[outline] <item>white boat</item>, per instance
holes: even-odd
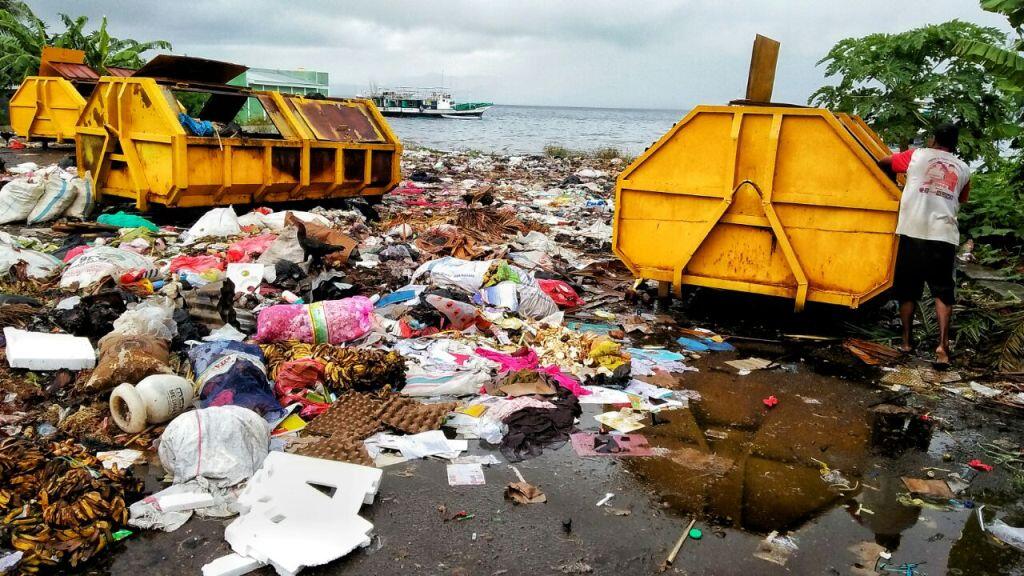
[[[436,117],[465,119],[463,118],[480,118],[484,112],[494,105],[488,102],[456,103],[449,92],[442,89],[395,88],[375,92],[371,97],[380,112],[385,116]]]

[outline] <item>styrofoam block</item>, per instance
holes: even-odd
[[[161,495],[155,495],[156,504],[162,512],[174,512],[187,510],[191,510],[213,506],[216,502],[215,498],[209,493],[202,491],[196,492],[186,492]]]
[[[369,543],[374,525],[357,515],[362,503],[371,503],[379,487],[383,471],[374,468],[273,451],[264,462],[263,466],[251,479],[238,500],[243,513],[226,528],[224,537],[238,554],[273,565],[280,575],[292,576],[305,567],[325,564]]]
[[[56,370],[64,368],[71,370],[91,369],[95,367],[96,359],[95,351],[87,338],[64,334],[56,334],[26,331],[6,326],[3,331],[6,342],[6,356],[10,367],[34,370]]]
[[[257,569],[265,565],[265,564],[255,559],[243,556],[236,553],[232,553],[214,560],[206,564],[202,568],[202,576],[241,576]]]

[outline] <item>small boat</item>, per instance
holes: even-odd
[[[405,116],[414,117],[464,118],[480,118],[484,112],[494,105],[489,102],[456,103],[449,92],[442,89],[395,88],[376,92],[370,97],[379,110],[384,116],[397,117]]]

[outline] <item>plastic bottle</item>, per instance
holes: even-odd
[[[194,396],[194,386],[189,380],[173,374],[157,374],[146,377],[134,386],[128,383],[121,384],[112,391],[109,402],[110,410],[114,420],[124,432],[135,433],[143,431],[148,424],[162,423],[185,411],[192,403]]]

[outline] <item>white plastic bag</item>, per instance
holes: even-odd
[[[60,288],[70,288],[76,285],[83,288],[98,282],[108,276],[116,277],[122,273],[134,269],[144,269],[149,270],[153,268],[153,264],[149,258],[127,250],[106,246],[98,246],[89,249],[71,259],[61,277]]]
[[[22,221],[26,220],[29,215],[44,192],[44,179],[40,177],[32,177],[30,178],[18,178],[6,184],[0,191],[0,224]]]
[[[42,252],[18,248],[14,246],[0,243],[0,275],[5,274],[11,267],[19,262],[26,262],[28,266],[27,271],[28,275],[33,278],[42,278],[48,276],[63,265],[61,260]]]
[[[44,191],[27,218],[27,224],[32,225],[49,221],[57,218],[63,214],[75,199],[76,190],[70,186],[70,179],[62,178],[60,171],[52,171],[44,182]]]
[[[547,294],[535,283],[527,285],[520,285],[517,290],[518,302],[518,313],[520,317],[538,320],[542,319],[558,312],[559,308],[552,298]]]
[[[224,208],[213,208],[205,214],[187,231],[181,235],[182,242],[191,243],[201,238],[208,237],[227,237],[241,234],[241,229],[238,218],[231,206]]]
[[[234,405],[225,405],[196,410],[179,415],[167,426],[161,437],[158,451],[161,462],[166,471],[173,474],[175,485],[197,479],[201,486],[230,487],[250,478],[261,466],[268,453],[270,430],[265,420],[254,411]]]
[[[415,282],[417,278],[425,274],[429,274],[430,282],[434,286],[443,288],[450,287],[459,288],[468,293],[475,293],[482,287],[484,276],[488,270],[492,261],[469,261],[451,257],[445,257],[424,263],[413,274],[411,281]]]
[[[64,211],[65,216],[82,219],[87,218],[91,213],[94,207],[94,199],[92,187],[92,179],[90,171],[86,171],[83,177],[74,177],[67,183],[73,192],[73,199],[68,208]]]
[[[166,340],[172,340],[177,333],[177,325],[173,318],[175,307],[173,300],[163,296],[152,296],[144,301],[130,307],[113,322],[113,332],[127,336],[139,336],[154,337]]]

